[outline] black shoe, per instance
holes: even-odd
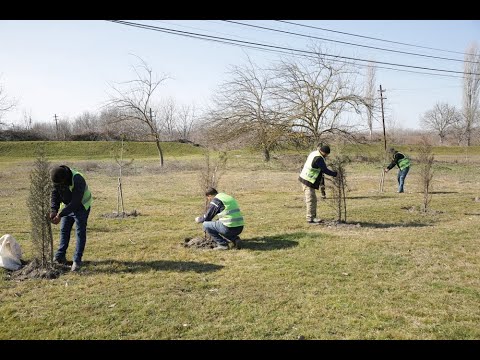
[[[66,265],[67,263],[67,261],[65,257],[59,257],[61,258],[56,258],[55,257],[54,262],[62,265]]]
[[[237,236],[235,239],[231,240],[232,244],[232,248],[236,249],[240,249],[241,247],[241,241],[240,237]]]

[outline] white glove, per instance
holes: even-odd
[[[195,220],[195,222],[200,223],[200,217],[196,217]]]

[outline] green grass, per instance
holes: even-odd
[[[205,203],[197,180],[204,160],[199,149],[186,145],[173,149],[165,145],[165,168],[159,167],[154,146],[148,151],[139,142],[133,168],[126,172],[123,183],[126,210],[138,210],[141,216],[122,220],[106,219],[100,215],[116,211],[117,171],[104,143],[89,143],[88,154],[79,147],[73,154],[51,151],[53,163],[73,164],[84,172],[95,199],[89,221],[88,238],[84,257],[85,265],[80,273],[67,273],[54,280],[30,280],[19,282],[6,279],[7,271],[0,269],[0,317],[2,324],[0,339],[296,339],[300,336],[310,339],[480,339],[480,263],[478,227],[480,216],[480,203],[473,200],[480,195],[478,149],[469,149],[471,157],[466,162],[461,153],[434,148],[440,154],[458,154],[455,158],[435,163],[434,190],[429,214],[408,210],[422,205],[422,196],[418,172],[415,165],[406,179],[406,194],[396,194],[396,174],[385,175],[385,193],[378,193],[381,164],[373,162],[354,162],[347,166],[349,189],[347,205],[349,227],[308,226],[305,222],[305,210],[298,172],[307,154],[293,152],[277,153],[270,164],[264,164],[258,154],[248,151],[229,153],[228,170],[221,179],[219,189],[236,196],[245,215],[244,248],[238,251],[219,252],[183,248],[183,238],[204,235],[200,225],[193,221],[202,211]],[[25,202],[29,192],[29,175],[34,146],[22,149],[21,143],[0,143],[0,235],[10,233],[20,242],[26,260],[30,259],[30,220]],[[319,203],[319,216],[334,220],[334,210],[327,201]],[[6,153],[9,145],[16,147],[22,156]],[[71,260],[75,242],[73,238],[66,257]],[[58,244],[58,226],[54,226],[54,241]]]
[[[45,142],[46,146],[46,155],[50,158],[56,159],[60,158],[77,159],[98,159],[113,158],[114,151],[120,149],[121,143],[117,141],[108,142],[92,141],[57,141],[53,142]],[[17,142],[10,142],[0,141],[0,159],[5,160],[28,158],[34,158],[36,147],[44,142],[25,141]],[[159,157],[155,142],[125,142],[124,147],[124,159],[137,158]],[[173,142],[165,142],[160,144],[165,156],[175,157],[188,156],[194,154],[201,154],[203,149],[188,144]]]

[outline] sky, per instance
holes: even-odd
[[[177,104],[194,105],[199,109],[206,105],[219,86],[228,76],[229,66],[245,64],[248,55],[259,66],[267,66],[281,57],[280,53],[209,41],[158,31],[162,28],[290,49],[307,50],[312,40],[320,44],[327,54],[350,58],[377,62],[376,81],[383,89],[386,122],[405,129],[421,129],[420,117],[438,102],[445,102],[460,109],[462,98],[462,78],[464,53],[474,41],[480,46],[480,20],[232,20],[236,23],[218,20],[124,20],[133,23],[157,27],[157,31],[101,20],[0,20],[0,85],[4,94],[17,102],[16,110],[5,113],[0,121],[9,125],[23,125],[25,114],[35,122],[54,122],[55,114],[59,119],[72,120],[85,112],[98,113],[112,93],[112,86],[136,78],[132,68],[139,64],[139,58],[143,59],[157,76],[165,75],[169,77],[162,85],[158,92],[160,96],[173,98]],[[380,122],[373,127],[381,130]]]

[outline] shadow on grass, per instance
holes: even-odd
[[[423,223],[409,222],[411,223],[375,223],[359,222],[356,224],[360,224],[361,227],[372,228],[381,228],[406,227],[414,227],[412,228],[419,227],[423,227],[432,226],[431,224]]]
[[[254,250],[264,251],[282,249],[293,247],[298,245],[298,241],[292,240],[303,237],[307,234],[303,233],[295,233],[293,234],[288,234],[271,236],[250,238],[246,239],[242,239],[241,245],[241,249],[245,249]]]
[[[457,191],[432,191],[428,193],[432,194],[456,194],[460,192]]]
[[[134,273],[147,272],[152,270],[159,271],[174,271],[183,272],[192,271],[197,273],[201,273],[217,271],[223,268],[223,266],[214,264],[203,263],[188,261],[171,261],[167,260],[145,261],[130,261],[108,260],[100,260],[98,261],[84,261],[85,268],[93,272],[118,273]]]

